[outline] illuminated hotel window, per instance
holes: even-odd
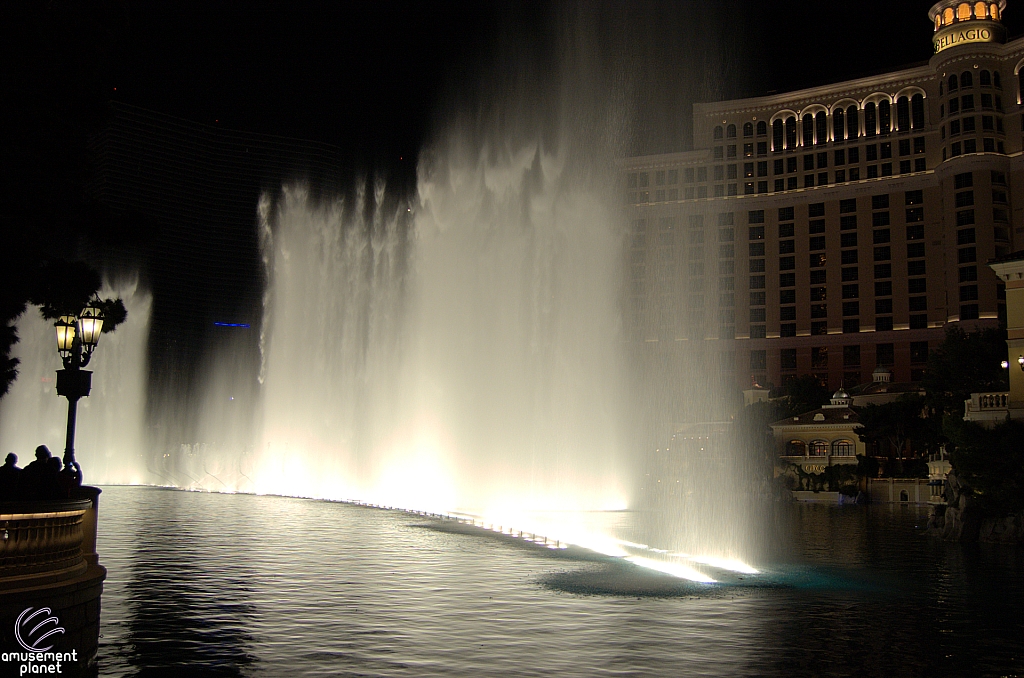
[[[846,138],[849,140],[854,140],[858,138],[859,134],[859,119],[858,108],[852,105],[846,109],[847,127],[847,134]]]
[[[816,115],[816,144],[825,144],[828,140],[828,130],[827,115],[823,110]]]
[[[872,137],[876,135],[877,131],[877,107],[872,101],[865,106],[865,111],[864,115],[865,119],[865,136]]]
[[[954,12],[952,8],[947,8],[943,13],[942,17],[943,19],[943,24],[948,26],[948,25],[952,24],[954,17]]]
[[[910,130],[910,108],[909,99],[906,97],[902,97],[897,100],[897,127],[900,132],[905,132]]]
[[[912,120],[912,130],[924,129],[924,97],[919,93],[913,96],[911,100]]]
[[[987,13],[987,6],[985,2],[975,2],[975,8],[974,13],[976,18],[981,19],[986,18]]]
[[[795,149],[797,145],[797,126],[795,117],[789,117],[785,122],[786,144],[786,149],[791,150]]]
[[[993,3],[990,6],[990,15],[993,20],[999,20],[999,8],[997,4]]]
[[[961,3],[957,8],[957,20],[962,21],[969,20],[971,17],[971,6],[967,3]]]

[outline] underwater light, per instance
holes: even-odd
[[[625,560],[641,567],[654,570],[680,578],[700,583],[718,583],[716,580],[693,568],[680,564],[661,561],[637,556],[626,556]]]
[[[738,560],[709,556],[694,556],[688,558],[693,562],[704,564],[717,568],[747,574],[759,574],[758,570]]]

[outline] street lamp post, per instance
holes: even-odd
[[[58,352],[65,368],[57,371],[57,395],[68,398],[68,410],[65,451],[63,461],[65,469],[70,472],[75,470],[74,445],[78,400],[90,394],[92,372],[83,369],[89,362],[98,342],[104,318],[97,308],[87,307],[77,317],[69,315],[61,316],[55,323]]]

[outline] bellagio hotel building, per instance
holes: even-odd
[[[986,262],[1022,247],[1024,236],[1024,162],[1022,136],[1024,38],[1007,42],[1001,18],[1007,2],[941,1],[928,12],[934,26],[933,55],[927,65],[786,94],[694,105],[694,151],[632,158],[624,163],[626,199],[631,213],[627,291],[633,341],[645,351],[666,355],[696,341],[712,347],[727,377],[738,386],[780,384],[797,375],[812,374],[832,388],[866,383],[879,365],[890,369],[893,381],[919,381],[928,355],[952,323],[968,330],[1005,324],[1005,290]]]

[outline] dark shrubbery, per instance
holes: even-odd
[[[948,418],[945,432],[955,446],[950,459],[960,481],[970,487],[980,506],[987,512],[998,514],[1014,513],[1024,510],[1024,423],[1013,421],[1002,423],[991,429],[984,428],[974,423]]]

